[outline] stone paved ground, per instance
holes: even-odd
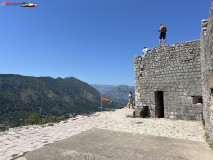
[[[53,143],[39,149],[37,149],[26,154],[25,156],[17,160],[213,160],[213,152],[209,147],[207,143],[196,141],[185,140],[181,139],[156,136],[141,134],[107,130],[94,128],[81,133],[57,142]]]
[[[132,114],[132,109],[124,108],[126,109],[117,110],[114,112],[111,111],[107,112],[99,112],[88,117],[86,116],[77,116],[76,118],[72,118],[67,121],[61,122],[52,126],[40,127],[42,126],[30,126],[18,128],[13,128],[6,132],[0,133],[0,160],[8,160],[15,156],[40,148],[43,146],[66,138],[77,134],[92,128],[107,129],[107,130],[128,132],[141,134],[161,136],[175,138],[190,140],[196,141],[205,142],[205,132],[200,121],[185,121],[181,120],[159,119],[153,119],[131,118],[128,116]]]

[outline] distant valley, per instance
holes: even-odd
[[[127,104],[128,102],[128,97],[130,90],[133,94],[133,99],[135,99],[135,87],[133,86],[123,85],[115,86],[111,85],[95,84],[90,85],[92,86],[98,90],[99,92],[105,96],[110,100],[124,104]]]
[[[103,93],[103,95],[107,93],[113,89],[117,87],[113,85],[96,84],[91,84],[91,86],[98,90],[102,95]]]

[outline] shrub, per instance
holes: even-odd
[[[33,113],[27,120],[27,124],[39,124],[54,123],[58,123],[59,121],[59,120],[56,116],[52,116],[47,119],[43,119],[39,117],[41,116],[37,113]]]
[[[42,119],[41,119],[39,114],[38,113],[34,113],[27,119],[27,123],[30,124],[41,124],[42,123]]]
[[[124,106],[116,106],[115,109],[120,109],[124,108]]]
[[[53,116],[49,117],[46,121],[46,123],[58,123],[59,121],[59,120],[56,116]]]

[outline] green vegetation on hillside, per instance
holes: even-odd
[[[79,80],[73,77],[65,78],[64,79],[60,78],[55,79],[50,77],[32,77],[16,75],[4,74],[0,74],[0,124],[8,125],[11,127],[22,125],[24,125],[28,122],[30,117],[33,113],[37,113],[41,119],[54,116],[60,118],[72,116],[79,114],[89,114],[100,110],[100,93],[95,89],[86,83]],[[116,103],[104,104],[104,107],[109,108],[113,108],[119,104]]]

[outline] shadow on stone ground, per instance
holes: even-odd
[[[36,150],[28,153],[25,157],[28,160],[110,160],[108,159],[115,160],[213,160],[213,151],[209,147],[207,143],[184,140],[177,139],[157,136],[153,136],[137,134],[121,132],[98,129],[92,129],[82,133],[46,146]]]

